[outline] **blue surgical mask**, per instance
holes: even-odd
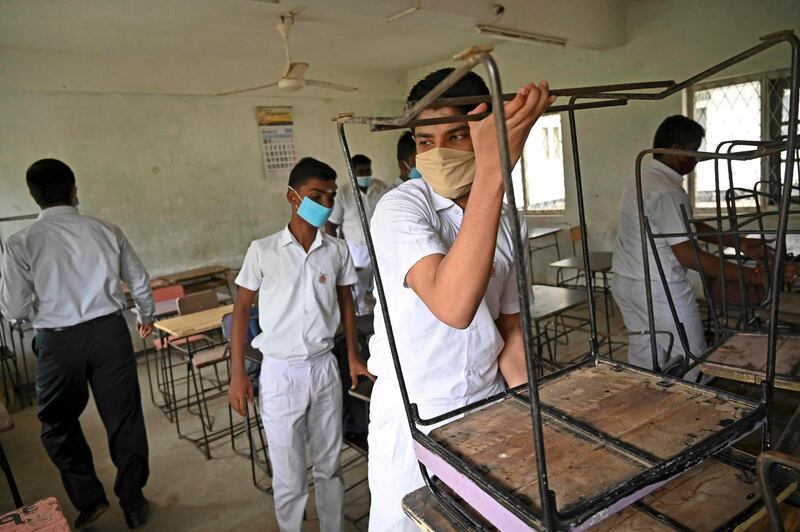
[[[422,178],[422,175],[416,167],[416,166],[412,167],[410,166],[404,161],[403,163],[406,167],[408,170],[408,178],[411,179],[418,179]]]
[[[327,208],[308,197],[301,198],[295,189],[289,187],[301,201],[301,202],[297,210],[298,215],[314,227],[320,228],[324,227],[332,211],[332,208]]]
[[[359,187],[365,188],[369,187],[374,177],[370,176],[359,176],[356,178]]]

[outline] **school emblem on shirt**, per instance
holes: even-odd
[[[491,279],[496,277],[496,262],[493,262],[492,266],[491,267],[489,275]]]
[[[319,283],[324,284],[326,283],[328,279],[327,275],[323,274],[320,274],[318,279],[319,281]]]

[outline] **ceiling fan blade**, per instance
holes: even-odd
[[[267,84],[253,87],[231,91],[216,94],[216,96],[223,96],[239,94],[245,93],[271,87],[277,86],[279,82],[274,82]]]
[[[290,79],[302,79],[309,66],[309,63],[289,63],[286,67],[283,77]]]
[[[323,81],[306,79],[306,86],[313,86],[335,90],[345,92],[350,92],[357,91],[357,88],[334,83]]]

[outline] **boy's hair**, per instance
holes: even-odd
[[[673,146],[678,146],[681,148],[685,148],[695,143],[701,142],[705,135],[705,130],[700,124],[693,120],[681,115],[674,115],[666,118],[659,126],[656,131],[653,142],[653,148],[669,148]]]
[[[352,168],[361,165],[371,165],[371,160],[366,156],[362,154],[357,154],[352,156],[350,161]]]
[[[325,163],[316,159],[309,157],[305,157],[298,162],[291,171],[288,185],[296,190],[299,187],[303,185],[310,179],[318,179],[324,181],[335,181],[337,176],[335,170]]]
[[[416,153],[416,145],[414,141],[412,133],[410,131],[406,131],[398,140],[397,147],[397,161],[406,161]]]
[[[473,96],[486,95],[490,94],[487,85],[481,77],[474,72],[469,72],[461,79],[441,95],[440,98],[464,97]],[[422,98],[450,74],[456,69],[450,67],[441,69],[431,73],[416,83],[411,90],[407,99],[407,104],[412,104]],[[463,106],[455,106],[463,115],[474,109],[476,105],[467,105]],[[487,103],[489,110],[491,110],[491,104]]]
[[[26,182],[32,197],[41,208],[45,208],[55,205],[72,205],[73,193],[75,185],[75,177],[69,166],[57,159],[42,159],[32,164],[26,171]]]

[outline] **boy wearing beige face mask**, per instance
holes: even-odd
[[[423,179],[412,180],[384,195],[371,220],[375,249],[394,329],[397,349],[411,401],[418,404],[421,417],[429,418],[476,401],[526,381],[526,374],[511,239],[510,215],[503,203],[504,192],[493,116],[478,122],[462,122],[416,127],[413,132],[417,148],[416,165]],[[375,309],[375,334],[370,343],[369,371],[378,377],[372,394],[369,434],[369,479],[371,494],[370,530],[415,530],[414,524],[403,515],[401,498],[422,485],[392,362],[380,307]],[[552,102],[546,82],[525,85],[505,107],[511,162],[516,163],[531,127]],[[443,98],[489,94],[486,85],[477,74],[470,73],[445,93]],[[409,101],[419,100],[453,70],[444,69],[429,75],[412,88]],[[478,113],[488,110],[485,103],[474,109],[450,107],[428,108],[419,115],[420,119]]]

